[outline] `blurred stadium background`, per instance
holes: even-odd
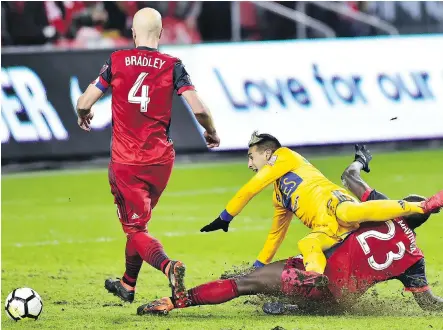
[[[238,2],[205,1],[201,2],[144,1],[2,1],[2,10],[2,168],[4,172],[30,168],[67,165],[66,161],[87,160],[87,165],[94,164],[90,160],[108,156],[110,136],[110,97],[105,97],[97,106],[94,133],[85,135],[76,127],[74,108],[76,100],[114,49],[131,46],[131,17],[139,8],[150,6],[159,10],[165,19],[161,50],[182,58],[196,86],[214,114],[223,141],[221,148],[224,158],[245,147],[249,134],[255,129],[275,133],[288,146],[328,146],[324,148],[309,148],[313,152],[337,150],[344,143],[383,141],[382,147],[441,146],[442,128],[442,59],[443,4],[437,1],[419,2],[336,1]],[[181,100],[175,100],[172,134],[178,154],[208,155],[196,126]],[[401,140],[401,144],[391,142]]]
[[[151,231],[162,240],[169,254],[183,259],[189,266],[190,284],[194,285],[215,277],[231,265],[254,261],[270,225],[269,191],[254,201],[237,221],[238,230],[228,235],[199,236],[198,229],[216,216],[230,197],[250,176],[246,169],[245,147],[253,130],[275,134],[283,144],[303,153],[335,182],[339,182],[341,172],[351,159],[355,142],[369,143],[375,158],[369,181],[395,199],[411,193],[432,194],[443,187],[443,5],[441,1],[321,1],[256,1],[250,2],[188,1],[1,1],[2,76],[1,126],[2,188],[2,298],[15,287],[30,286],[39,292],[46,303],[43,316],[46,320],[35,327],[62,329],[68,324],[99,329],[136,327],[140,320],[134,317],[134,306],[103,305],[103,301],[116,301],[101,290],[103,277],[120,274],[123,269],[122,247],[125,242],[115,214],[106,174],[111,132],[110,95],[106,95],[96,106],[92,132],[86,133],[77,128],[75,106],[78,97],[96,75],[112,50],[131,46],[131,17],[138,9],[148,6],[160,11],[165,22],[160,50],[182,59],[197,89],[213,114],[221,140],[220,150],[210,152],[205,148],[200,131],[183,101],[178,96],[174,102],[171,132],[178,155],[177,166],[165,196],[154,213]],[[229,305],[209,314],[210,307],[183,313],[171,321],[160,321],[159,327],[198,328],[243,327],[233,316],[225,319]],[[417,315],[400,301],[383,305],[389,312],[376,308],[369,327],[365,321],[342,321],[327,328],[386,328],[386,317],[399,310],[388,310],[397,303],[402,309],[400,316],[414,329],[442,326],[440,317],[416,318],[411,322],[407,315]],[[441,252],[442,215],[434,223],[419,230],[428,260],[428,271],[433,282],[443,270]],[[146,267],[140,283],[140,299],[150,299],[168,293],[162,277]],[[291,320],[269,321],[260,317],[254,319],[256,329],[290,324]],[[298,253],[293,244],[285,242],[277,257],[282,258]],[[294,221],[292,242],[304,234],[305,229]],[[243,302],[235,311],[242,317],[254,316]],[[305,318],[296,328],[316,328],[316,320]],[[381,297],[389,297],[397,288],[383,286]],[[215,321],[206,320],[205,315],[215,315]],[[399,318],[389,329],[403,323]],[[178,319],[184,315],[190,316],[186,321]],[[437,284],[436,294],[443,294]],[[12,326],[4,320],[2,326]]]

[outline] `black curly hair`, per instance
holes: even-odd
[[[417,228],[427,221],[430,215],[428,214],[416,214],[412,215],[406,216],[404,218],[405,221],[411,229],[413,229]],[[409,202],[421,202],[425,200],[427,198],[417,195],[409,195],[402,199]]]

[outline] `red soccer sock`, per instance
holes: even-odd
[[[126,261],[126,269],[122,279],[123,283],[135,288],[138,275],[142,266],[143,260],[137,252],[135,247],[134,242],[129,236],[126,245],[125,253]]]
[[[226,302],[235,298],[239,296],[236,282],[232,279],[227,280],[220,280],[207,283],[188,290],[188,295],[191,302],[191,306],[202,305],[218,304]]]
[[[142,259],[158,270],[163,271],[162,266],[167,265],[170,260],[165,253],[162,245],[158,240],[151,236],[146,232],[137,232],[131,236],[131,239],[134,243],[135,248],[138,253]]]

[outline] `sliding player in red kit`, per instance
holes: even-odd
[[[443,299],[434,295],[429,287],[425,272],[425,262],[423,253],[416,244],[415,234],[414,230],[428,220],[430,213],[410,215],[384,222],[368,222],[363,224],[340,243],[324,252],[328,259],[325,272],[329,280],[329,286],[319,286],[318,276],[313,272],[305,271],[302,255],[268,264],[256,269],[249,274],[234,276],[226,279],[209,282],[188,290],[188,298],[185,304],[172,297],[165,297],[140,306],[137,311],[138,315],[151,314],[167,315],[172,309],[204,305],[222,304],[240,296],[262,294],[284,297],[291,300],[291,306],[280,302],[265,303],[263,310],[269,314],[280,314],[297,310],[309,312],[339,312],[354,304],[369,288],[377,283],[394,279],[401,281],[406,291],[410,291],[419,305],[423,310],[443,311]],[[357,145],[354,162],[346,169],[342,177],[346,186],[361,200],[373,200],[388,199],[384,195],[370,188],[360,176],[361,169],[369,173],[369,162],[373,158],[365,146]],[[426,198],[416,195],[408,195],[404,200],[420,202]],[[440,207],[433,211],[438,212]]]
[[[112,87],[112,150],[109,168],[109,180],[120,220],[124,231],[127,236],[126,251],[126,270],[121,280],[106,279],[105,288],[125,301],[130,302],[134,300],[135,288],[138,275],[144,261],[162,272],[168,277],[172,291],[172,296],[181,301],[187,297],[184,282],[185,267],[182,262],[169,259],[163,249],[162,244],[148,233],[147,224],[151,217],[152,210],[156,205],[169,180],[175,157],[173,146],[168,134],[171,117],[172,100],[174,91],[183,96],[191,108],[197,120],[205,129],[204,137],[209,148],[218,147],[219,140],[209,111],[198,97],[183,65],[179,59],[159,52],[157,49],[162,29],[161,16],[156,10],[145,8],[136,13],[133,20],[133,38],[137,48],[115,51],[106,62],[97,78],[79,99],[77,104],[78,124],[83,129],[89,131],[93,114],[90,107],[101,97],[108,87]]]

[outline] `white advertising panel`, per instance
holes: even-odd
[[[178,57],[183,61],[199,93],[212,112],[222,142],[219,150],[245,149],[252,131],[257,130],[275,135],[283,145],[292,146],[411,139],[419,139],[443,137],[443,35],[324,40],[202,45],[175,47],[162,47],[162,51]]]

